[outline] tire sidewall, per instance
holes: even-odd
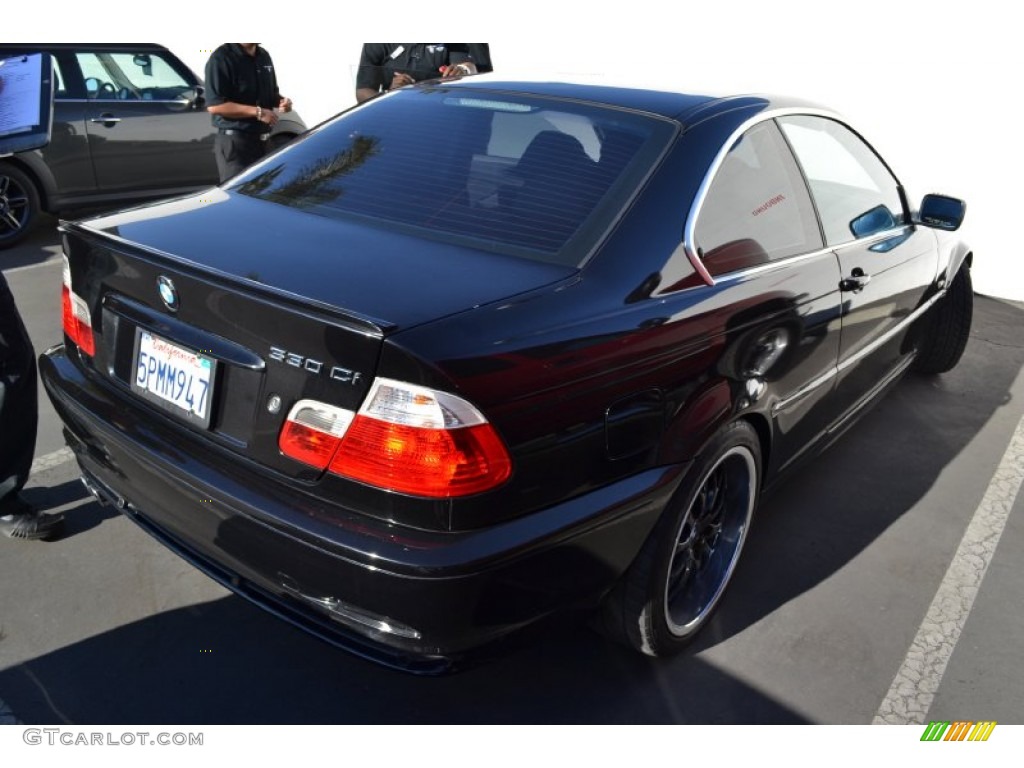
[[[38,189],[30,176],[14,164],[8,162],[0,161],[0,178],[6,177],[9,181],[25,191],[28,200],[27,205],[28,212],[24,222],[17,232],[11,233],[6,230],[0,230],[0,250],[11,247],[21,241],[29,234],[37,220],[40,212],[40,199]]]
[[[719,605],[740,557],[758,501],[761,475],[761,453],[759,440],[753,428],[746,421],[739,421],[728,425],[715,434],[699,453],[679,490],[668,505],[653,534],[653,565],[647,590],[648,599],[640,618],[640,630],[647,653],[658,656],[670,654],[688,644],[707,623]],[[723,586],[711,606],[697,622],[682,633],[674,632],[670,627],[666,611],[666,595],[668,588],[668,575],[679,536],[693,504],[705,480],[719,464],[723,457],[735,449],[748,453],[753,463],[753,496],[737,548]]]

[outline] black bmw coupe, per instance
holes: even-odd
[[[735,570],[760,493],[798,460],[830,442],[906,370],[940,374],[958,363],[972,318],[971,251],[951,233],[963,222],[965,203],[940,194],[913,203],[888,165],[842,117],[811,103],[765,96],[710,96],[573,83],[521,83],[490,75],[402,88],[340,115],[217,189],[64,226],[63,343],[41,356],[41,373],[89,489],[209,575],[279,616],[358,654],[407,670],[436,673],[542,619],[578,609],[613,637],[649,655],[678,651],[707,623]]]

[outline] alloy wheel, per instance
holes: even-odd
[[[718,602],[734,570],[748,530],[756,499],[756,459],[746,446],[735,446],[723,454],[704,477],[676,533],[675,544],[668,570],[664,607],[666,623],[671,633],[678,637],[688,636],[696,630]]]

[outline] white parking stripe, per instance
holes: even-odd
[[[30,470],[30,476],[43,471],[56,467],[73,459],[73,453],[70,448],[65,447],[56,451],[37,458],[34,460]]]
[[[966,530],[954,557],[908,652],[873,720],[875,724],[920,724],[926,722],[930,708],[979,590],[1024,479],[1024,419],[1022,417],[983,497]]]
[[[23,271],[34,269],[45,266],[52,266],[60,264],[59,254],[54,254],[47,258],[46,260],[32,264],[8,268],[3,270],[4,274],[11,274]]]

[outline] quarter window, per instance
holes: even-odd
[[[779,122],[807,178],[822,224],[828,245],[833,246],[888,230],[906,223],[906,218],[898,181],[874,152],[861,138],[837,121],[820,117],[803,115],[780,118]]]
[[[750,129],[739,138],[728,152],[715,175],[698,215],[694,235],[696,247],[710,273],[716,275],[756,266],[770,261],[816,250],[822,247],[821,237],[810,199],[791,152],[774,124],[767,120]]]

